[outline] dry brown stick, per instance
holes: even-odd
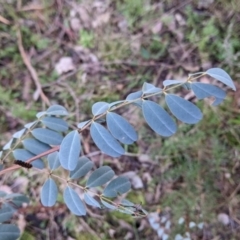
[[[38,92],[43,102],[45,102],[49,107],[50,103],[48,99],[43,92],[42,89],[38,76],[35,69],[33,68],[29,59],[23,47],[22,40],[22,38],[21,33],[19,28],[17,31],[17,40],[19,50],[24,63],[26,66],[36,86]]]

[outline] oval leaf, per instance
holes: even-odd
[[[210,76],[220,81],[231,88],[235,91],[236,91],[236,88],[233,82],[233,81],[227,72],[226,73],[223,69],[219,68],[212,68],[206,71],[206,73]]]
[[[143,94],[147,94],[158,93],[162,92],[162,89],[156,87],[152,84],[150,84],[146,82],[144,82],[142,89]]]
[[[33,121],[35,122],[28,123],[23,126],[27,129],[30,129],[36,125],[37,121]]]
[[[59,153],[59,159],[62,167],[66,169],[71,171],[75,169],[77,165],[81,149],[80,138],[80,136],[77,130],[76,130],[67,134],[63,140],[60,146]]]
[[[13,143],[13,139],[10,139],[9,142],[6,142],[8,143],[3,146],[3,150],[7,150],[12,148],[11,147]]]
[[[92,206],[96,207],[101,208],[100,204],[95,200],[92,196],[85,192],[84,195],[84,200],[86,203],[87,204],[91,206]]]
[[[90,122],[89,119],[88,121],[81,122],[76,126],[80,129],[82,129],[86,124]]]
[[[105,102],[98,102],[94,104],[93,103],[92,110],[92,114],[95,116],[106,112],[109,108],[109,104]]]
[[[78,195],[72,188],[68,187],[65,190],[63,195],[64,199],[65,202],[70,211],[74,214],[78,216],[81,216],[86,215],[86,208],[84,204]]]
[[[47,158],[49,166],[50,169],[53,170],[57,169],[60,165],[59,154],[58,152],[54,152],[50,154],[49,154]]]
[[[202,119],[202,114],[199,108],[197,107],[192,103],[178,96],[171,94],[167,94],[165,99],[166,99],[167,106],[168,106],[174,116],[176,116],[176,118],[185,123],[192,124],[194,124],[198,122]]]
[[[41,111],[43,112],[38,112],[36,115],[37,118],[39,119],[47,114],[46,111]]]
[[[31,158],[35,156],[35,155],[24,149],[16,149],[13,151],[13,155],[16,160],[26,161]],[[40,159],[38,159],[34,161],[31,164],[35,167],[41,169],[45,168],[44,167],[44,164],[42,160]]]
[[[10,220],[14,213],[13,208],[7,206],[5,207],[1,206],[0,213],[0,223]]]
[[[215,97],[215,100],[212,105],[215,106],[219,104],[223,101],[226,96],[226,92],[220,88],[216,86],[209,84],[201,83],[197,82],[190,84],[192,85],[192,89],[198,99],[204,99],[204,98],[212,96]]]
[[[117,207],[107,202],[102,199],[101,198],[101,203],[107,208],[114,210],[118,209],[117,208]]]
[[[62,132],[66,132],[68,129],[68,124],[62,119],[55,117],[44,117],[41,121],[44,125],[50,129],[54,130],[55,131]]]
[[[19,238],[20,236],[20,231],[16,225],[10,224],[0,224],[0,239],[3,240],[15,240]]]
[[[130,190],[131,186],[131,184],[129,180],[127,178],[123,177],[120,176],[110,182],[104,190],[103,195],[107,197],[117,197],[117,196],[122,194],[125,193]]]
[[[124,118],[117,114],[112,112],[108,112],[107,115],[106,119],[107,121],[107,126],[112,135],[121,142],[125,144],[130,144],[137,140],[137,134],[133,127],[127,122]]]
[[[26,128],[23,129],[13,134],[13,138],[14,138],[18,139],[22,137],[27,130]]]
[[[51,145],[60,145],[63,139],[63,136],[56,132],[48,129],[41,128],[37,128],[33,130],[31,132],[34,137],[35,138],[44,143]]]
[[[24,204],[22,203],[29,203],[29,199],[24,195],[16,193],[11,193],[13,194],[9,194],[3,198],[10,200],[8,199],[11,199],[11,202],[13,202],[15,206],[20,207]]]
[[[49,115],[55,115],[64,116],[68,115],[68,112],[67,111],[63,106],[59,105],[54,105],[50,107],[49,107],[46,112],[48,116]]]
[[[50,146],[39,141],[35,139],[31,138],[28,138],[23,140],[23,144],[24,148],[28,150],[30,152],[36,155],[40,154],[50,149],[51,148]]]
[[[86,186],[90,188],[100,186],[104,184],[110,180],[111,180],[115,173],[114,172],[109,166],[103,166],[94,171],[90,176],[87,182]]]
[[[142,91],[139,91],[131,93],[127,96],[126,100],[129,101],[134,101],[133,103],[135,105],[141,108],[142,100],[140,99],[138,98],[141,98],[143,94],[143,93]],[[139,99],[140,100],[138,100],[135,99]],[[133,100],[137,100],[136,101],[135,101]]]
[[[164,80],[163,83],[164,88],[165,87],[178,84],[182,84],[186,81],[180,80]]]
[[[70,178],[73,179],[77,179],[83,176],[84,176],[90,171],[93,166],[93,162],[91,161],[86,157],[80,157],[77,164],[76,168],[72,171],[70,171]]]
[[[52,207],[55,203],[57,199],[58,191],[57,186],[54,180],[50,178],[44,183],[44,184],[41,191],[41,201],[44,206],[48,207]]]
[[[162,136],[168,137],[172,135],[176,132],[177,128],[177,127],[174,121],[170,116],[161,106],[154,102],[153,101],[145,100],[142,105],[142,109],[144,118],[150,127],[157,133]]]
[[[98,123],[94,122],[91,124],[90,133],[92,138],[95,143],[101,151],[113,157],[118,157],[124,154],[124,150],[122,147],[110,133],[101,125]]]

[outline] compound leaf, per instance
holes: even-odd
[[[109,166],[103,166],[94,171],[90,176],[87,182],[86,186],[90,188],[100,186],[104,184],[110,180],[111,180],[115,173],[114,172]]]
[[[130,190],[131,186],[131,184],[129,180],[127,178],[123,177],[120,176],[111,181],[104,190],[103,195],[107,197],[116,197],[120,194],[126,193],[126,192]]]
[[[50,129],[54,130],[55,131],[62,132],[66,132],[68,130],[68,126],[67,122],[62,119],[55,117],[45,117],[41,119],[41,121],[44,125]]]
[[[51,106],[47,109],[46,114],[49,115],[55,115],[64,116],[68,115],[68,112],[67,111],[63,106],[59,105],[55,105]]]
[[[62,167],[66,169],[71,171],[75,169],[76,168],[80,153],[81,149],[80,138],[80,136],[77,130],[74,130],[66,135],[62,142],[60,146],[59,153],[59,159]]]
[[[44,206],[48,207],[52,207],[55,203],[57,199],[58,191],[57,186],[54,180],[50,178],[44,183],[44,184],[41,191],[41,201]]]
[[[206,73],[210,76],[220,81],[231,88],[235,91],[236,91],[236,88],[231,78],[228,73],[223,70],[224,69],[218,68],[212,68],[206,71]]]
[[[30,152],[36,155],[37,155],[46,151],[50,149],[51,148],[50,146],[35,139],[31,138],[28,138],[23,140],[23,144],[24,148],[28,150]]]
[[[48,129],[40,128],[35,128],[37,129],[33,129],[31,133],[35,138],[44,143],[51,145],[60,145],[63,139],[63,136],[56,132]]]
[[[167,94],[165,99],[166,99],[167,106],[168,106],[174,116],[176,116],[176,118],[185,123],[192,124],[194,124],[198,122],[202,119],[202,114],[199,108],[197,107],[192,103],[178,96],[171,94]]]
[[[94,104],[93,103],[92,109],[92,113],[94,116],[99,115],[106,112],[109,108],[109,104],[105,102],[98,102]]]
[[[177,128],[177,127],[174,121],[168,113],[158,104],[152,101],[146,100],[144,100],[142,105],[142,109],[144,118],[150,127],[157,133],[162,136],[168,137],[172,135],[176,132]]]
[[[84,200],[86,203],[87,204],[91,206],[92,206],[96,207],[101,208],[100,204],[97,202],[99,201],[97,201],[90,195],[86,192],[84,194]]]
[[[202,83],[196,82],[195,82],[190,85],[192,85],[192,89],[198,99],[204,99],[204,98],[212,96],[215,97],[215,101],[211,104],[214,106],[218,105],[219,104],[223,101],[226,96],[226,92],[220,88],[216,86],[209,84]]]
[[[15,240],[19,238],[20,236],[20,231],[16,225],[10,224],[0,224],[0,239],[3,240]]]
[[[133,127],[127,122],[124,118],[117,114],[112,112],[108,112],[106,118],[107,122],[107,126],[112,135],[121,142],[125,144],[130,144],[137,140],[137,134]]]
[[[70,178],[73,179],[77,179],[81,177],[86,175],[91,169],[93,166],[93,162],[88,159],[89,158],[82,156],[84,157],[80,157],[77,163],[77,164],[76,168],[72,171],[70,171]]]
[[[100,124],[95,122],[94,121],[91,125],[90,132],[92,138],[95,143],[100,150],[106,154],[111,156],[114,157],[118,157],[123,154],[124,154],[124,150],[117,140]]]
[[[53,170],[57,169],[60,165],[59,154],[58,152],[54,152],[50,154],[47,156],[47,158],[49,166],[50,169]]]
[[[86,215],[86,208],[84,204],[78,195],[71,187],[67,187],[64,191],[63,198],[64,196],[64,200],[67,206],[72,213],[78,216],[81,216]]]

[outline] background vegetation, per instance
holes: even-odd
[[[227,100],[216,109],[205,102],[198,103],[204,114],[204,119],[195,126],[180,124],[177,134],[170,138],[162,138],[154,134],[146,125],[135,108],[122,109],[121,113],[135,126],[139,134],[139,140],[127,150],[127,154],[119,159],[102,156],[90,139],[89,132],[85,131],[84,152],[89,155],[97,166],[108,163],[119,175],[124,173],[132,178],[133,191],[129,194],[128,198],[143,205],[165,229],[171,240],[178,234],[191,233],[191,239],[239,239],[240,231],[240,161],[239,98],[238,81],[240,69],[240,3],[236,0],[204,0],[181,1],[173,0],[152,1],[144,0],[111,0],[107,1],[89,0],[76,1],[58,0],[47,1],[2,0],[0,10],[0,146],[3,146],[22,125],[35,119],[36,113],[47,108],[47,103],[64,105],[71,113],[69,119],[72,129],[81,121],[88,119],[91,115],[91,105],[97,101],[112,101],[124,99],[129,93],[139,89],[145,81],[161,87],[164,79],[186,79],[188,73],[207,70],[212,67],[220,67],[227,71],[233,79],[237,88],[236,94],[229,92]],[[98,239],[159,239],[159,234],[150,225],[148,219],[135,219],[119,213],[111,213],[92,209],[86,218],[78,218],[69,214],[61,202],[53,208],[44,209],[39,202],[39,183],[42,177],[24,169],[1,178],[0,190],[23,193],[29,196],[31,201],[29,206],[21,209],[15,219],[24,233],[23,239],[68,239]],[[196,101],[193,96],[181,90],[180,95],[191,101]],[[192,227],[194,224],[204,223],[204,228]],[[208,78],[203,78],[201,82],[208,82]],[[9,158],[9,165],[13,164]]]

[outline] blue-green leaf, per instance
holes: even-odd
[[[101,203],[107,208],[114,210],[118,209],[117,208],[117,207],[107,202],[102,199],[101,198]]]
[[[89,188],[100,186],[106,183],[113,178],[114,174],[115,174],[113,170],[108,166],[103,166],[94,171],[90,176],[87,182],[86,186]]]
[[[163,83],[164,88],[165,87],[178,84],[182,84],[186,81],[180,80],[164,80]]]
[[[102,152],[113,157],[118,157],[123,154],[124,154],[124,150],[120,144],[116,140],[101,124],[94,122],[91,124],[90,133],[92,138],[95,143]]]
[[[70,178],[73,179],[77,179],[81,177],[86,175],[91,169],[93,166],[93,162],[88,159],[89,158],[82,156],[84,157],[80,157],[77,164],[76,168],[72,171],[70,171]]]
[[[13,138],[14,138],[18,139],[22,137],[27,130],[26,128],[23,129],[13,134]]]
[[[162,92],[162,89],[160,88],[155,87],[153,84],[150,84],[146,82],[144,82],[142,89],[143,94],[147,94],[158,93]]]
[[[137,134],[133,127],[127,122],[124,118],[117,114],[112,112],[108,112],[106,118],[107,122],[107,126],[109,130],[114,137],[121,142],[125,144],[130,144],[137,140]]]
[[[209,84],[202,83],[196,82],[195,82],[190,85],[192,85],[192,89],[198,99],[204,99],[204,98],[212,96],[215,97],[215,100],[212,105],[215,106],[219,104],[223,101],[226,96],[226,92],[220,88],[216,86]]]
[[[181,121],[185,123],[192,124],[194,124],[198,122],[202,119],[202,114],[199,108],[197,107],[192,103],[178,96],[171,94],[167,94],[165,99],[166,99],[167,106],[168,106],[174,116]]]
[[[109,108],[109,104],[105,102],[98,102],[94,104],[93,103],[92,109],[92,113],[94,116],[99,115],[106,112]]]
[[[45,117],[41,119],[41,121],[44,125],[50,129],[54,130],[55,131],[62,132],[66,132],[68,130],[68,126],[67,122],[62,119],[55,117]]]
[[[90,122],[89,119],[88,121],[81,122],[76,126],[80,129],[82,129],[86,124]]]
[[[86,208],[84,204],[78,195],[72,188],[68,187],[65,190],[63,195],[64,199],[65,202],[70,211],[74,214],[78,216],[81,216],[86,215]]]
[[[97,201],[90,195],[86,192],[84,194],[84,200],[86,203],[87,204],[91,206],[92,206],[96,207],[101,208],[100,204],[97,202],[99,201]]]
[[[66,135],[62,142],[60,146],[59,153],[59,157],[61,165],[64,168],[71,171],[75,169],[77,165],[81,149],[80,136],[77,130],[74,130]]]
[[[235,91],[236,91],[236,88],[233,82],[233,81],[227,72],[226,73],[223,69],[219,68],[212,68],[206,71],[206,73],[210,76],[220,81],[226,85],[230,87]]]
[[[16,149],[13,151],[13,155],[16,160],[26,161],[31,158],[35,156],[35,155],[24,149]],[[45,168],[44,167],[44,164],[42,160],[40,159],[36,159],[38,160],[34,160],[31,164],[35,167],[41,169]]]
[[[48,129],[38,128],[34,129],[33,129],[31,133],[35,138],[44,143],[51,145],[60,145],[63,139],[63,136],[56,132]]]
[[[41,111],[43,112],[38,112],[36,115],[37,118],[39,119],[47,114],[46,111]]]
[[[143,93],[142,91],[139,91],[131,93],[127,96],[126,101],[135,101],[132,103],[141,108],[142,100],[140,99],[136,101],[133,100],[135,100],[142,97]]]
[[[15,240],[19,238],[20,236],[20,231],[16,225],[10,224],[0,224],[0,239],[3,240]]]
[[[131,101],[142,97],[143,93],[142,91],[138,91],[136,92],[131,93],[127,96],[126,100],[128,101]]]
[[[12,148],[11,147],[13,143],[13,139],[11,139],[7,142],[8,143],[3,146],[3,150],[7,150]]]
[[[144,118],[150,127],[157,133],[162,136],[168,137],[172,135],[176,132],[177,128],[176,124],[172,118],[170,116],[161,106],[154,102],[153,101],[145,100],[142,105],[142,109]]]
[[[104,190],[103,195],[107,197],[116,197],[121,194],[125,193],[130,190],[131,187],[131,183],[130,182],[127,178],[123,177],[120,176],[111,181]]]
[[[47,158],[49,166],[50,169],[53,170],[57,169],[60,165],[59,154],[58,152],[54,152],[50,154],[47,156]]]
[[[126,101],[124,100],[118,100],[120,101],[115,101],[111,103],[109,103],[109,108],[110,108],[114,106],[122,103]]]
[[[31,138],[28,138],[23,140],[23,144],[24,148],[28,150],[30,152],[36,155],[40,154],[50,149],[51,148],[50,146],[35,139]]]
[[[41,201],[43,205],[47,207],[51,207],[56,203],[58,192],[57,186],[54,180],[50,178],[44,183],[44,184],[41,191]]]
[[[13,208],[7,206],[5,207],[2,206],[0,210],[0,223],[10,220],[14,213],[14,212]]]
[[[24,125],[24,126],[26,129],[30,129],[34,126],[36,125],[37,121],[33,121],[35,122],[31,122]]]
[[[11,202],[13,202],[15,206],[20,207],[24,204],[22,203],[29,203],[29,201],[28,197],[27,197],[24,195],[16,193],[11,193],[13,194],[9,194],[3,198],[10,200],[8,199],[11,199]]]
[[[67,111],[63,106],[59,105],[52,105],[54,106],[50,106],[47,110],[47,112],[46,110],[47,115],[55,115],[64,116],[68,115],[68,112]]]

